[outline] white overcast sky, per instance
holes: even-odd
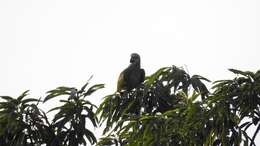
[[[212,80],[224,79],[234,77],[226,69],[231,68],[255,71],[260,69],[260,1],[254,0],[219,0],[215,1],[205,0],[131,0],[125,1],[119,0],[6,0],[0,0],[0,95],[7,95],[16,96],[25,90],[30,89],[31,96],[44,96],[46,91],[62,85],[79,87],[85,83],[90,76],[94,75],[92,83],[105,83],[106,87],[99,96],[92,98],[92,102],[98,104],[103,95],[115,92],[118,75],[129,63],[129,57],[132,52],[140,53],[142,60],[142,66],[148,75],[152,73],[161,67],[173,65],[186,67],[190,74],[200,74]]]

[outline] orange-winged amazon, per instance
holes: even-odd
[[[117,85],[117,91],[120,92],[121,90],[125,90],[129,91],[136,87],[143,82],[144,82],[145,76],[145,71],[140,66],[140,61],[141,63],[140,56],[136,53],[132,53],[131,55],[130,64],[127,68],[120,73]]]

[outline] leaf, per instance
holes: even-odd
[[[75,88],[67,87],[59,87],[53,90],[51,90],[47,92],[48,94],[45,98],[43,102],[45,102],[55,97],[62,95],[70,95],[72,90],[77,90]]]
[[[0,113],[9,112],[13,111],[15,109],[15,105],[10,102],[4,102],[0,103],[0,110],[1,108]]]
[[[88,90],[85,94],[84,92],[84,97],[90,95],[97,90],[104,88],[104,84],[97,84],[95,85],[94,85],[88,89]]]
[[[70,91],[76,88],[72,87],[60,86],[62,87],[58,87],[56,90],[61,91]],[[54,91],[55,91],[55,90],[54,90]]]
[[[61,102],[70,103],[70,101],[66,100],[58,100]]]
[[[91,76],[85,84],[78,92],[79,93],[83,93],[85,89],[89,83],[89,82],[93,77],[93,75],[91,75]]]
[[[82,105],[90,105],[96,108],[98,108],[98,107],[90,102],[89,101],[83,100],[82,103]]]
[[[96,126],[97,128],[96,120],[97,122],[97,119],[93,111],[87,107],[85,105],[84,109],[87,111],[88,115],[86,116],[88,116],[90,121],[91,121],[95,128]]]
[[[57,110],[60,110],[61,108],[61,106],[60,106],[53,108],[48,111],[47,113]]]
[[[161,75],[170,70],[170,68],[168,67],[165,67],[161,68],[153,74],[151,76],[147,76],[145,81],[145,85],[149,87],[150,86],[158,79]]]
[[[72,103],[68,103],[62,106],[51,109],[51,111],[58,110],[56,109],[60,108],[60,110],[54,117],[53,121],[58,121],[60,118],[65,117],[70,117],[74,115],[72,114],[75,114],[77,109],[76,109],[74,104]]]
[[[212,82],[210,80],[202,76],[198,75],[193,75],[192,78],[197,78],[201,80],[204,80],[208,82]]]
[[[250,72],[251,71],[246,71],[244,72],[239,70],[233,69],[227,69],[230,71],[236,74],[241,74],[239,75],[247,76],[254,77],[254,73]]]
[[[96,143],[97,142],[96,138],[93,133],[89,130],[85,128],[84,129],[84,133],[88,140],[92,145]]]
[[[50,94],[46,96],[43,102],[45,102],[55,97],[62,95],[65,95],[61,93],[57,94]]]
[[[252,140],[250,145],[253,145],[254,143],[255,137],[256,139],[257,134],[260,130],[260,124],[259,124],[255,131],[254,136],[253,134]]]
[[[192,95],[189,99],[190,102],[191,100],[191,103],[195,101],[200,94],[196,94],[195,90]]]
[[[38,102],[39,100],[40,99],[29,98],[27,99],[21,101],[23,102],[21,102],[23,105],[29,102]]]
[[[108,105],[111,99],[115,94],[110,94],[112,95],[108,95],[104,97],[104,101],[100,104],[96,112],[96,115],[101,114],[99,113],[103,112],[104,108],[104,106],[105,108],[107,104]]]
[[[15,99],[9,96],[0,96],[1,98],[7,100],[8,101],[13,100]]]
[[[28,90],[27,90],[21,94],[17,99],[19,102],[26,96],[29,94],[26,94],[30,91]]]
[[[113,140],[114,142],[114,138],[107,137],[103,137],[101,138],[100,138],[97,144],[97,146],[110,146],[114,144]]]
[[[246,122],[244,123],[238,127],[242,128],[241,129],[250,123],[251,122]]]
[[[163,113],[164,116],[170,116],[174,114],[175,113],[177,113],[181,110],[177,108],[178,109],[175,109],[169,110]]]
[[[53,127],[58,129],[58,131],[59,131],[65,128],[66,123],[67,123],[72,119],[69,117],[61,117],[59,121],[57,123],[57,120],[52,120],[56,123],[52,125],[55,126]]]
[[[26,139],[23,138],[25,138],[25,134],[23,133],[20,134],[15,136],[19,137],[15,139],[17,140],[12,141],[15,142],[14,146],[19,146],[23,145],[23,144]]]
[[[253,123],[250,123],[246,125],[244,129],[245,132]]]
[[[157,118],[153,116],[147,116],[149,115],[145,116],[142,116],[140,119],[140,121],[151,120]]]

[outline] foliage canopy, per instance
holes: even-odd
[[[23,146],[37,145],[58,146],[66,146],[85,145],[89,144],[102,146],[109,145],[148,146],[157,146],[161,145],[170,146],[175,145],[186,146],[216,146],[221,145],[226,146],[249,145],[254,146],[256,137],[260,129],[260,71],[254,72],[228,69],[235,74],[234,79],[214,81],[210,90],[206,85],[206,82],[211,83],[208,79],[199,75],[193,75],[191,76],[182,69],[175,66],[161,68],[152,75],[146,77],[144,83],[131,91],[124,91],[105,96],[102,102],[98,107],[86,99],[99,89],[104,88],[104,84],[97,84],[89,87],[89,80],[84,86],[79,89],[72,87],[61,87],[48,91],[46,97],[42,100],[39,98],[27,98],[28,91],[26,91],[16,98],[8,96],[1,96],[0,109],[0,145]],[[48,112],[52,112],[56,111],[54,118],[50,120],[47,113],[39,108],[39,104],[43,104],[58,97],[62,98],[58,107],[51,108]],[[98,127],[104,123],[103,137],[98,140],[92,131],[87,126],[87,120],[94,127]],[[253,126],[257,126],[252,136],[248,135],[248,129]]]

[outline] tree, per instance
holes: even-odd
[[[191,76],[182,69],[175,66],[162,68],[146,78],[143,84],[129,91],[125,91],[105,96],[102,103],[97,107],[86,98],[98,90],[104,88],[104,84],[97,84],[89,87],[89,80],[84,86],[79,89],[72,87],[67,87],[63,86],[49,91],[44,99],[38,98],[28,98],[28,91],[26,91],[16,98],[8,96],[0,96],[0,145],[21,146],[33,146],[37,145],[56,146],[96,145],[103,146],[107,145],[130,146],[170,146],[174,145],[187,146],[236,146],[240,145],[249,146],[256,146],[255,141],[260,129],[260,71],[254,72],[228,69],[236,75],[233,79],[216,81],[212,83],[212,88],[209,90],[205,83],[210,83],[209,80],[199,75],[195,75]],[[48,112],[56,112],[53,118],[48,117],[48,114],[39,108],[39,104],[43,104],[55,98],[61,98],[59,106],[50,109]],[[105,128],[103,132],[103,137],[97,140],[94,134],[86,125],[88,120],[94,128],[105,123]],[[255,132],[251,135],[248,135],[248,128],[256,126]]]
[[[82,144],[86,146],[87,141],[91,144],[95,144],[97,140],[94,134],[87,128],[85,123],[87,119],[91,121],[92,124],[95,128],[97,125],[97,118],[94,113],[96,106],[89,102],[86,98],[96,91],[104,87],[104,84],[97,84],[92,86],[86,90],[86,88],[89,83],[88,82],[79,90],[73,87],[59,87],[53,90],[48,91],[44,101],[42,101],[39,99],[30,98],[24,99],[28,92],[28,91],[25,92],[20,96],[16,99],[8,96],[0,96],[5,101],[0,103],[0,145],[21,146],[31,146],[40,145],[44,144],[48,146],[73,146]],[[63,104],[48,111],[50,112],[58,110],[51,122],[47,117],[45,112],[38,108],[37,104],[41,103],[43,104],[49,100],[60,96],[67,97],[66,100],[59,100]]]
[[[220,106],[227,108],[224,110],[222,110],[227,115],[233,115],[233,121],[232,116],[228,116],[224,119],[225,125],[229,127],[229,130],[233,128],[233,132],[234,136],[230,138],[236,139],[235,137],[243,135],[244,137],[244,142],[246,146],[250,141],[250,146],[255,145],[254,141],[256,136],[260,129],[260,109],[259,111],[260,103],[260,70],[255,73],[248,71],[242,71],[234,69],[228,69],[238,76],[231,80],[224,80],[216,81],[213,87],[214,91],[213,96],[211,99],[211,105],[215,104],[213,108],[217,108],[215,107]],[[252,125],[258,126],[257,127],[253,136],[249,137],[246,131]],[[248,122],[242,123],[245,119]],[[235,127],[238,131],[234,131]],[[236,141],[241,141],[241,137],[240,139]]]
[[[210,81],[199,75],[194,75],[191,77],[182,69],[173,66],[159,69],[156,73],[146,78],[144,86],[123,94],[114,94],[106,96],[104,100],[97,111],[100,116],[101,124],[106,124],[104,131],[104,137],[99,141],[98,145],[127,145],[131,146],[142,145],[148,146],[171,145],[189,145],[193,146],[210,145],[216,146],[221,145],[227,146],[245,144],[255,145],[254,141],[259,129],[259,106],[260,102],[259,77],[259,71],[255,73],[249,72],[244,72],[232,69],[229,70],[239,75],[232,80],[221,80],[213,83],[212,93],[210,93],[205,85],[202,81]],[[253,124],[258,125],[255,133],[252,138],[247,135],[246,129]],[[251,118],[251,122],[241,123],[245,117]]]
[[[189,136],[195,133],[190,132],[184,133],[183,128],[188,128],[195,125],[188,122],[196,122],[193,119],[197,117],[205,119],[206,118],[206,108],[202,107],[202,103],[209,94],[209,92],[202,80],[209,81],[208,79],[198,75],[193,75],[191,78],[185,71],[174,66],[159,69],[156,73],[146,78],[144,86],[123,94],[115,94],[105,97],[104,101],[100,106],[98,112],[100,115],[101,123],[107,122],[104,132],[105,135],[112,127],[112,132],[109,133],[107,137],[102,138],[98,145],[105,145],[111,143],[123,145],[125,144],[132,145],[167,145],[189,143],[196,140]],[[193,130],[197,134],[201,134],[202,131]],[[203,123],[194,129],[201,129]],[[201,97],[201,101],[196,101],[197,97]],[[192,93],[192,99],[187,97]],[[186,119],[187,125],[182,124]],[[192,115],[194,114],[202,114],[200,115]]]
[[[39,109],[38,110],[37,104],[38,104],[40,100],[39,99],[31,98],[24,99],[28,92],[29,91],[25,91],[25,92],[15,99],[15,98],[8,96],[1,96],[2,100],[5,100],[2,102],[0,102],[0,145],[11,145],[15,146],[26,145],[34,145],[38,143],[42,140],[42,136],[40,133],[41,129],[45,127],[44,120],[46,120],[45,114]]]

